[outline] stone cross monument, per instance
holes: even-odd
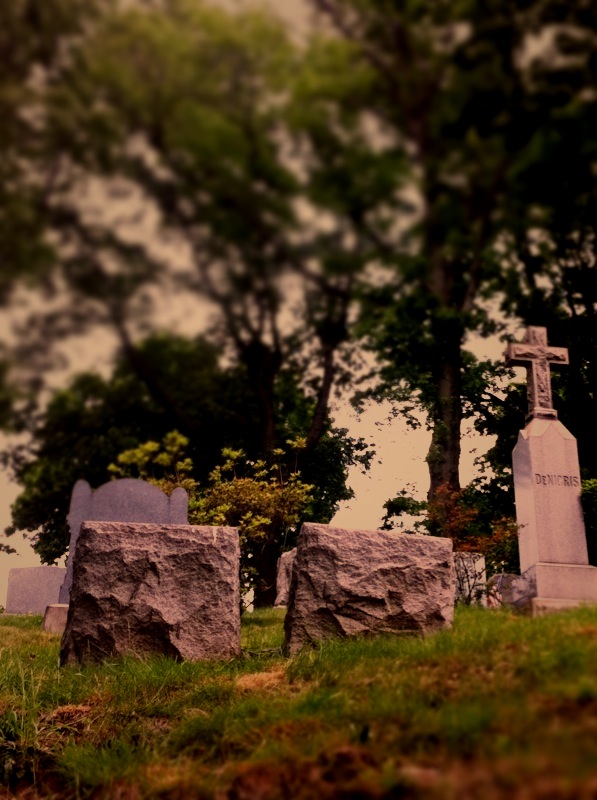
[[[529,413],[528,419],[534,418],[557,419],[557,412],[553,409],[550,374],[550,364],[567,365],[569,362],[567,349],[548,347],[547,342],[547,332],[545,328],[537,327],[528,327],[524,342],[509,344],[506,353],[506,362],[512,366],[525,366],[527,370],[527,394]]]
[[[568,350],[548,346],[546,328],[529,327],[523,342],[509,345],[506,352],[506,364],[527,367],[528,416],[526,427],[520,433],[513,454],[513,466],[517,522],[519,527],[520,570],[528,585],[533,614],[548,610],[577,605],[582,602],[597,602],[597,568],[589,566],[587,546],[580,496],[581,482],[576,439],[558,420],[552,403],[550,369],[551,364],[568,364]]]

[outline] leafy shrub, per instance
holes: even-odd
[[[139,477],[156,485],[169,495],[177,487],[183,487],[189,493],[189,522],[196,525],[233,526],[238,528],[241,548],[241,584],[245,589],[254,588],[256,604],[261,605],[261,598],[275,596],[275,584],[277,561],[290,533],[296,528],[306,513],[312,498],[313,486],[302,482],[298,470],[286,470],[282,464],[283,450],[273,450],[273,464],[264,460],[248,461],[243,451],[226,448],[221,452],[225,461],[211,472],[208,486],[202,487],[192,476],[192,460],[184,456],[189,440],[175,430],[166,435],[162,443],[150,441],[119,455],[117,464],[110,465],[109,471],[116,477],[126,477],[137,473]],[[303,439],[288,441],[289,446],[298,453],[306,445]]]

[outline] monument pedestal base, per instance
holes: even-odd
[[[585,565],[539,562],[525,572],[524,577],[533,589],[533,596],[575,601],[597,602],[597,567]]]
[[[541,598],[537,597],[532,600],[530,612],[532,616],[535,617],[568,609],[577,608],[582,605],[589,605],[592,603],[585,601],[545,598]]]
[[[533,616],[566,608],[572,608],[584,604],[597,604],[597,568],[592,566],[571,564],[545,563],[540,562],[527,570],[523,576],[529,586],[531,598],[531,609]]]

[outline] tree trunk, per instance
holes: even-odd
[[[436,341],[441,349],[440,358],[436,376],[437,398],[431,415],[433,427],[432,440],[426,459],[430,475],[429,502],[434,499],[440,487],[447,486],[451,491],[460,489],[459,473],[461,425],[462,415],[462,365],[461,346],[464,333],[462,324],[457,318],[448,320],[436,320],[434,325]]]
[[[242,348],[241,359],[247,370],[249,384],[258,402],[260,421],[260,440],[262,452],[266,454],[272,451],[276,445],[275,394],[275,382],[282,363],[282,355],[278,348],[271,348],[259,340],[253,340]]]
[[[331,346],[325,346],[323,354],[323,373],[321,385],[318,394],[316,406],[313,415],[307,437],[307,451],[312,451],[318,444],[323,434],[327,417],[331,392],[334,380],[335,374],[334,356],[335,348]]]
[[[277,592],[276,586],[277,570],[277,565],[281,550],[280,544],[273,542],[266,542],[263,546],[261,552],[256,560],[256,566],[258,571],[257,578],[255,582],[254,597],[253,603],[255,608],[272,607],[274,604]]]

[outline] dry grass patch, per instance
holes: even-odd
[[[56,747],[60,740],[66,739],[76,741],[80,741],[90,733],[93,723],[91,715],[92,705],[64,705],[40,716],[37,730],[39,743],[42,748]]]
[[[286,671],[282,665],[277,665],[271,669],[266,671],[240,675],[236,680],[235,685],[238,690],[242,692],[256,692],[271,691],[277,689],[283,684],[287,684]]]

